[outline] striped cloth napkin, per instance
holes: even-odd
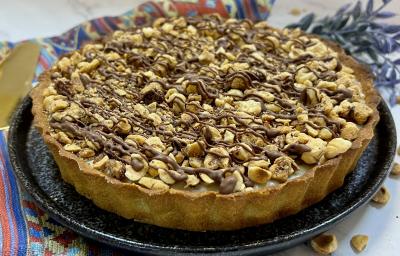
[[[124,252],[85,238],[62,226],[48,216],[45,212],[38,208],[26,192],[20,187],[13,173],[7,150],[7,132],[0,132],[0,255],[124,255]],[[166,0],[156,2],[152,1],[144,3],[135,9],[116,17],[105,17],[85,22],[57,37],[32,39],[42,46],[41,53],[36,71],[36,77],[53,63],[60,55],[79,48],[85,41],[92,40],[118,29],[123,29],[135,25],[149,25],[156,17],[177,16],[192,16],[216,12],[225,17],[248,18],[255,21],[266,19],[275,0],[180,0],[170,1]],[[0,61],[16,44],[8,42],[0,42]]]

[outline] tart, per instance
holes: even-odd
[[[345,176],[354,168],[361,154],[373,136],[375,126],[379,118],[377,107],[380,99],[373,87],[373,77],[367,69],[350,57],[337,45],[299,30],[271,28],[266,22],[254,23],[248,20],[224,19],[216,15],[201,17],[157,19],[151,27],[135,27],[125,31],[117,31],[99,41],[87,44],[81,49],[63,56],[52,68],[41,75],[39,85],[32,91],[34,122],[58,164],[63,179],[74,187],[78,193],[90,199],[99,207],[129,219],[165,227],[196,231],[213,230],[231,230],[263,224],[293,214],[319,201],[343,184]]]

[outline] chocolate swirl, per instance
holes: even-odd
[[[137,172],[146,166],[136,158],[130,159],[131,154],[139,154],[145,161],[160,160],[168,166],[167,173],[175,182],[185,182],[190,175],[206,174],[218,186],[221,194],[233,193],[238,181],[232,173],[240,170],[246,188],[254,186],[242,164],[254,160],[263,160],[272,162],[281,157],[298,157],[312,148],[302,143],[286,143],[284,138],[288,131],[283,126],[302,131],[307,124],[316,129],[326,128],[336,137],[341,125],[325,114],[321,98],[321,93],[338,103],[353,96],[352,91],[345,88],[333,90],[316,87],[319,81],[333,82],[337,79],[336,70],[308,67],[308,63],[319,62],[323,65],[335,57],[319,58],[308,52],[298,56],[291,56],[292,52],[283,46],[291,40],[294,49],[303,51],[317,44],[306,37],[291,36],[286,32],[276,30],[262,24],[254,24],[250,21],[224,20],[217,16],[177,18],[156,23],[153,28],[134,28],[130,31],[119,31],[95,45],[90,43],[80,51],[67,55],[69,67],[63,68],[61,60],[51,75],[52,85],[59,95],[65,96],[71,106],[76,106],[83,114],[69,113],[58,119],[50,117],[50,125],[54,132],[64,131],[74,140],[80,142],[89,141],[96,145],[96,156],[104,153],[112,159],[131,166]],[[158,137],[162,143],[162,151],[145,142],[127,142],[129,135],[140,135],[145,138]],[[202,166],[190,166],[191,157],[185,149],[196,141],[203,147],[195,157],[204,162]],[[308,76],[313,78],[307,88],[298,89],[300,72],[308,72]],[[299,108],[310,116],[310,121],[299,122],[296,112]],[[313,122],[312,118],[322,118],[326,124],[323,128]],[[205,163],[207,157],[212,159],[209,168]],[[183,155],[184,161],[176,161],[179,154]],[[216,154],[213,148],[224,149]],[[96,61],[101,64],[90,67]]]

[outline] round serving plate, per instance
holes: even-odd
[[[395,153],[396,143],[396,135],[395,126],[390,111],[384,101],[379,105],[380,119],[375,131],[375,136],[361,157],[354,171],[346,177],[344,185],[339,189],[332,193],[319,203],[305,209],[298,214],[281,219],[269,224],[233,231],[193,232],[163,228],[126,219],[98,208],[89,200],[78,194],[72,186],[63,182],[56,164],[38,132],[32,127],[31,99],[27,96],[14,114],[9,132],[9,152],[14,171],[21,184],[43,210],[60,223],[82,235],[114,246],[139,253],[155,255],[206,254],[212,253],[220,255],[243,255],[256,254],[263,255],[285,249],[305,241],[316,235],[329,229],[342,220],[357,208],[368,202],[381,185],[388,173]]]

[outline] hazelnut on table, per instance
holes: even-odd
[[[313,238],[310,243],[314,251],[320,254],[325,255],[329,255],[337,250],[338,244],[337,237],[333,234],[322,234],[318,236]]]
[[[363,251],[366,247],[369,239],[367,235],[363,235],[359,234],[352,237],[351,242],[352,247],[358,252],[359,252]]]
[[[382,186],[376,193],[372,199],[373,202],[380,204],[385,204],[389,201],[390,197],[390,194],[388,190],[385,186]]]

